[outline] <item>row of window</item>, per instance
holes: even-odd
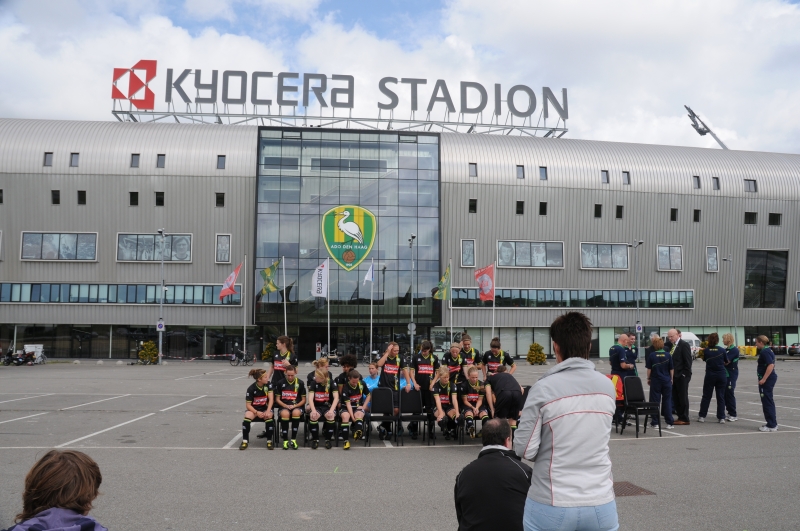
[[[81,284],[19,283],[1,283],[0,288],[0,302],[43,303],[86,303],[109,304],[159,304],[159,285],[125,284]],[[239,293],[220,298],[221,285],[165,285],[164,304],[209,305],[241,305],[241,285],[236,284]]]
[[[514,289],[496,288],[494,304],[498,308],[636,308],[636,290],[579,290],[557,289]],[[694,290],[640,290],[639,308],[648,309],[694,309]],[[479,288],[452,288],[452,307],[457,308],[483,308],[492,306],[492,301],[482,301],[478,295]]]
[[[154,192],[154,206],[161,207],[165,206],[165,192]],[[77,190],[77,205],[87,205],[87,194],[85,190]],[[61,197],[60,190],[51,190],[51,204],[56,205],[61,205]],[[139,206],[139,192],[129,192],[129,206]],[[225,207],[225,193],[215,193],[215,207]],[[0,189],[0,204],[2,204],[2,189]]]
[[[137,153],[132,153],[130,160],[130,168],[140,168],[141,155]],[[43,166],[48,167],[53,167],[53,152],[44,152]],[[69,164],[70,167],[79,167],[80,153],[70,153]],[[161,169],[165,168],[166,160],[166,154],[157,154],[155,167]],[[224,170],[226,165],[226,155],[217,155],[217,169]]]

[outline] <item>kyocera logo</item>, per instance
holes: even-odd
[[[155,95],[148,85],[151,80],[156,76],[157,60],[141,60],[130,68],[115,68],[113,72],[112,99],[117,100],[129,100],[138,110],[154,110],[155,104]],[[121,88],[125,87],[125,80],[126,76],[128,81],[127,86],[127,95]]]

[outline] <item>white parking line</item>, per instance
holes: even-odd
[[[49,394],[44,394],[35,396],[20,398],[1,401],[0,404],[10,402],[24,400],[43,397],[48,396],[54,395],[56,393],[47,393]]]
[[[80,407],[94,404],[123,397],[132,396],[128,394],[124,394],[126,395],[122,395],[104,399],[91,402],[60,409],[59,411],[63,411]]]
[[[42,415],[49,413],[47,412],[42,412],[44,413],[39,413],[23,417],[8,420],[2,421],[0,421],[0,424],[2,424],[19,420],[21,420],[25,419]]]
[[[231,379],[232,380],[236,380],[244,378],[245,378],[249,375],[245,375],[241,376]]]
[[[196,397],[194,398],[180,403],[161,410],[159,411],[162,412],[167,411],[169,410],[177,407],[194,401],[203,398],[207,396],[208,395],[201,395],[203,396]]]
[[[231,449],[243,436],[242,432],[238,432],[236,436],[223,447],[223,449]]]
[[[181,380],[200,377],[203,376],[210,374],[214,374],[228,371],[231,369],[224,369],[222,370],[209,372],[196,375],[188,376],[177,378],[175,379],[176,381]]]
[[[62,448],[81,441],[126,425],[130,424],[139,420],[155,415],[155,413],[151,413],[134,419],[105,429],[71,441],[62,444],[55,447],[56,448]]]

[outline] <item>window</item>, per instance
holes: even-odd
[[[601,218],[602,216],[602,205],[598,204],[594,204],[594,217],[597,218]]]
[[[475,267],[475,240],[469,239],[461,240],[461,267]]]
[[[781,226],[782,214],[780,213],[770,213],[769,216],[768,220],[768,224],[771,226]],[[2,202],[1,191],[0,192],[0,202]]]
[[[140,160],[140,154],[132,154],[131,156],[131,160],[130,167],[133,168],[139,168]]]
[[[81,260],[94,261],[96,257],[96,251],[97,233],[58,233],[22,232],[22,245],[21,260],[41,260],[66,261]]]
[[[671,208],[670,211],[670,221],[675,222],[677,222],[678,218],[678,209],[676,208]]]
[[[505,241],[498,241],[498,267],[563,268],[563,242]]]
[[[624,270],[628,269],[628,244],[586,243],[581,243],[581,269],[615,269]]]
[[[117,262],[160,262],[163,247],[164,261],[179,262],[192,262],[192,234],[174,234],[163,237],[158,234],[123,234],[118,234],[117,257]]]
[[[693,188],[696,189],[700,189],[701,187],[701,181],[699,176],[693,176]]]
[[[745,188],[745,192],[749,192],[756,193],[757,191],[757,184],[756,180],[747,180],[747,178],[744,182]]]
[[[157,168],[165,168],[165,154],[158,154],[157,157]]]
[[[623,171],[622,174],[622,184],[625,185],[631,185],[630,172],[627,171]]]
[[[231,259],[231,234],[216,234],[216,242],[215,263],[230,263]]]
[[[622,205],[617,205],[616,208],[616,219],[623,219],[623,211],[624,209]]]
[[[720,181],[718,177],[712,177],[712,186],[713,190],[720,190]]]
[[[51,203],[54,205],[59,205],[60,203],[60,191],[58,190],[51,190]]]
[[[524,201],[516,201],[516,214],[519,215],[523,215],[524,213]]]
[[[46,167],[52,167],[53,163],[53,153],[51,152],[45,152],[44,155],[44,161],[43,165]]]
[[[657,249],[658,271],[682,271],[682,246],[657,245]]]
[[[707,246],[706,249],[706,271],[712,273],[720,272],[719,271],[718,248],[715,246]]]
[[[744,292],[744,308],[784,308],[788,259],[788,251],[756,250],[747,250]]]
[[[129,206],[138,206],[139,202],[138,201],[138,192],[129,192]]]
[[[477,199],[469,199],[469,213],[477,213]]]
[[[217,169],[222,170],[226,169],[225,168],[226,160],[226,156],[224,155],[218,155],[217,160]]]
[[[164,192],[155,192],[155,206],[164,206]]]
[[[504,308],[526,310],[541,308],[580,308],[627,309],[637,307],[636,290],[602,289],[588,290],[550,289],[507,289],[497,287],[495,301],[497,307]],[[681,289],[683,290],[640,290],[639,305],[641,309],[690,309],[694,308],[694,290]],[[453,287],[452,292],[452,307],[465,309],[484,308],[488,303],[480,300],[477,288],[465,288]]]
[[[225,194],[223,193],[216,193],[215,196],[216,201],[215,202],[215,206],[218,207],[224,207],[225,205]]]
[[[477,169],[477,163],[469,163],[469,177],[476,177],[478,176]]]
[[[525,177],[524,166],[520,165],[516,165],[516,177],[519,179],[524,179]]]
[[[606,170],[601,170],[601,183],[604,184],[609,184],[610,181],[609,176],[609,172]]]
[[[79,165],[79,153],[71,153],[70,158],[70,167],[78,167]]]
[[[544,216],[548,215],[547,214],[547,207],[548,203],[546,202],[540,202],[539,205],[539,215]]]
[[[745,212],[744,215],[744,224],[747,225],[756,225],[757,223],[757,213],[755,212]]]
[[[77,204],[80,205],[86,205],[86,191],[80,190],[77,193]]]
[[[547,180],[548,178],[547,167],[539,167],[539,174],[540,180]]]
[[[76,303],[107,304],[159,304],[160,285],[91,284],[3,283],[0,287],[0,303],[13,302],[40,303],[59,303],[63,304]],[[219,305],[241,305],[240,293],[241,285],[236,284],[237,293],[219,299],[222,285],[166,285],[164,303],[169,304]]]
[[[697,223],[699,223],[701,219],[701,210],[697,209],[696,208],[693,212],[693,221]]]

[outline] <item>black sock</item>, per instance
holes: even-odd
[[[267,439],[271,441],[273,439],[274,433],[274,420],[272,419],[267,419],[265,422],[265,431],[267,435]]]
[[[472,417],[466,417],[465,419],[467,428],[471,428],[474,424],[474,418]]]
[[[483,429],[484,428],[486,423],[489,419],[489,415],[485,415],[481,417],[481,429]]]
[[[292,417],[291,421],[292,435],[292,440],[296,440],[299,427],[300,419],[299,417]]]
[[[345,441],[349,440],[349,433],[350,423],[342,423],[340,433],[342,437]]]
[[[335,421],[327,421],[326,419],[324,427],[324,435],[326,440],[331,440],[333,436],[335,428]]]
[[[249,440],[249,435],[251,427],[251,420],[246,418],[243,421],[242,427],[243,437],[243,441],[248,442]]]
[[[289,420],[287,419],[281,419],[280,422],[280,429],[282,438],[284,441],[288,440]]]
[[[319,423],[316,421],[310,421],[309,424],[310,431],[312,439],[312,440],[317,441],[319,440]]]
[[[357,419],[354,423],[354,431],[362,431],[363,433],[363,419]]]

